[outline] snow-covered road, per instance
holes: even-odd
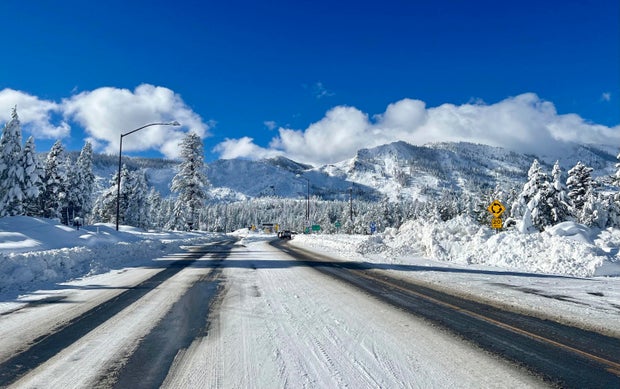
[[[178,351],[167,374],[162,374],[163,387],[254,387],[258,388],[293,387],[540,387],[545,385],[526,372],[468,344],[450,334],[345,284],[330,278],[294,260],[259,238],[237,242],[215,277],[223,290],[210,305],[208,330]],[[144,387],[152,387],[153,381],[141,370],[127,371],[131,358],[177,302],[200,280],[205,280],[220,266],[213,263],[221,253],[216,250],[161,282],[135,301],[41,364],[14,383],[14,387],[109,387],[114,385],[119,376],[133,379]],[[133,288],[163,269],[147,267],[114,272],[70,283],[66,290],[58,290],[44,303],[28,306],[0,317],[0,360],[4,361],[18,350],[25,349],[29,343],[116,295],[141,288]]]
[[[165,386],[178,388],[193,387],[248,387],[265,388],[282,387],[303,388],[352,387],[356,388],[397,387],[540,387],[544,385],[524,372],[484,352],[472,348],[446,332],[298,263],[262,241],[246,241],[245,246],[234,251],[224,270],[227,287],[219,308],[214,311],[208,336],[196,340],[190,349],[177,360],[175,368],[166,379]]]

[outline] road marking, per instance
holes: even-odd
[[[419,292],[414,291],[388,281],[370,276],[359,270],[351,270],[363,277],[385,285],[419,297],[435,303],[452,309],[495,325],[510,331],[524,335],[537,340],[541,342],[549,344],[574,353],[608,366],[607,371],[620,377],[620,364],[592,354],[565,344],[555,341],[511,325],[502,322],[460,307],[444,301],[439,300]]]
[[[607,366],[606,370],[611,373],[620,377],[620,363],[614,362],[562,343],[544,337],[499,321],[454,305],[444,301],[439,300],[424,294],[406,288],[386,280],[366,274],[366,270],[346,269],[357,274],[361,277],[380,283],[388,287],[398,289],[406,293],[412,294],[421,298],[466,314],[505,329],[557,347],[582,356],[593,361],[596,361]],[[293,249],[289,248],[285,249],[281,245],[279,248],[295,258],[294,252],[303,256],[312,255],[312,261],[321,262],[328,262],[344,269],[344,267],[335,264],[337,261],[323,257],[323,259],[317,259],[321,256],[303,249],[297,248]]]

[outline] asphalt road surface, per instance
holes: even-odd
[[[0,316],[0,387],[93,387],[102,388],[209,387],[473,387],[620,387],[620,339],[504,310],[395,277],[369,263],[344,262],[292,247],[284,241],[243,242],[226,238],[220,242],[188,248],[185,253],[155,261],[152,267],[123,270],[108,276],[106,283],[59,291],[53,296]]]
[[[298,260],[304,261],[317,270],[348,283],[384,301],[446,328],[478,346],[527,368],[557,386],[581,388],[588,387],[620,388],[620,339],[607,336],[554,322],[503,310],[485,304],[448,294],[441,291],[388,276],[383,272],[374,270],[371,263],[341,262],[279,242],[272,243]]]

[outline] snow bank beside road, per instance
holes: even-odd
[[[377,264],[377,268],[392,272],[397,276],[444,290],[530,315],[552,320],[620,337],[620,323],[617,319],[620,305],[620,263],[617,258],[620,245],[620,230],[595,231],[574,223],[564,224],[541,234],[522,235],[517,232],[506,231],[497,234],[466,219],[434,224],[421,221],[407,223],[398,230],[392,229],[371,236],[353,235],[297,235],[291,244],[347,260],[362,261]]]
[[[111,269],[132,266],[141,266],[151,262],[155,258],[159,258],[180,250],[180,246],[211,238],[215,239],[216,235],[193,232],[149,232],[125,226],[118,233],[111,224],[99,224],[82,228],[78,230],[62,225],[50,220],[18,216],[0,219],[0,295],[13,294],[22,291],[29,291],[49,287],[56,283],[90,275],[102,273]]]
[[[620,245],[620,230],[592,230],[582,225],[570,222],[561,223],[541,233],[531,234],[522,234],[513,230],[504,231],[497,233],[487,227],[481,226],[467,217],[459,217],[442,223],[420,220],[407,221],[400,229],[388,229],[382,233],[369,236],[360,236],[344,239],[333,239],[322,235],[323,245],[332,245],[340,251],[354,252],[366,257],[379,256],[387,262],[397,263],[406,257],[426,257],[431,259],[450,262],[461,265],[485,265],[525,272],[563,275],[579,277],[606,276],[620,276],[620,257],[618,253]]]

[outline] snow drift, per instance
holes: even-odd
[[[579,277],[606,276],[620,276],[620,258],[617,251],[620,246],[620,230],[614,229],[597,230],[572,222],[561,223],[541,233],[531,234],[522,234],[515,230],[508,230],[496,233],[492,229],[480,225],[467,216],[460,216],[444,223],[433,220],[413,220],[405,222],[399,229],[388,228],[382,233],[353,240],[335,237],[331,238],[321,237],[342,251],[353,251],[368,259],[391,263],[407,263],[407,257],[422,257],[464,265],[485,265],[525,272],[563,275]]]

